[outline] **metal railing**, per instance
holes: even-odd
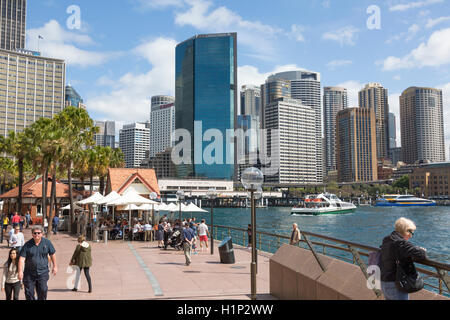
[[[301,234],[308,237],[302,237],[301,242],[299,246],[309,250],[311,249],[303,238],[307,239],[311,237],[320,239],[322,241],[310,241],[310,244],[321,247],[321,253],[327,256],[362,266],[359,255],[367,259],[370,252],[379,251],[379,248],[369,246],[309,232],[301,231]],[[415,263],[429,268],[416,267],[417,271],[422,274],[426,286],[432,289],[442,295],[450,296],[450,278],[448,274],[450,270],[450,265],[436,261],[427,259],[422,261],[415,261]],[[273,253],[284,244],[289,244],[290,238],[289,236],[265,232],[257,231],[256,236],[257,249],[264,252]],[[214,225],[214,232],[216,240],[222,240],[226,237],[232,237],[234,244],[246,247],[248,243],[247,230],[242,228]]]

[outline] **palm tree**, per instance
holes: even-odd
[[[0,175],[2,178],[2,182],[0,188],[0,194],[3,194],[6,190],[7,185],[10,185],[15,179],[17,175],[17,168],[15,163],[12,159],[4,157],[3,157],[1,158],[0,159]]]
[[[22,211],[22,190],[24,178],[24,162],[26,158],[29,154],[29,151],[31,144],[29,137],[25,132],[21,132],[17,133],[13,131],[10,131],[7,138],[2,140],[1,143],[2,151],[3,151],[17,159],[17,163],[19,178],[19,183],[18,206],[17,210],[20,214]]]
[[[87,147],[94,145],[93,139],[94,133],[98,132],[98,128],[94,127],[94,124],[92,120],[84,109],[72,107],[68,107],[54,118],[59,127],[63,128],[64,146],[61,157],[61,162],[63,166],[67,171],[67,175],[69,183],[70,215],[69,232],[72,232],[72,224],[74,221],[72,185],[72,172],[74,168],[74,164],[80,159],[80,153],[85,145]]]

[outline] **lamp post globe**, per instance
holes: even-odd
[[[158,195],[156,192],[151,192],[149,196],[151,200],[155,201],[157,199]],[[152,226],[156,225],[155,224],[154,213],[154,204],[152,204]]]
[[[245,189],[249,191],[251,196],[251,220],[252,248],[251,275],[251,300],[257,300],[256,291],[257,293],[256,286],[257,263],[256,240],[256,220],[255,197],[255,192],[261,190],[264,180],[264,176],[260,169],[254,168],[247,168],[242,174],[241,181]],[[261,194],[262,197],[262,191]]]
[[[182,202],[185,198],[185,194],[183,190],[178,190],[176,193],[176,195],[179,201],[179,218],[180,228],[182,223],[181,221],[182,219],[181,206]]]

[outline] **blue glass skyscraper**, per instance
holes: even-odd
[[[197,35],[177,45],[176,50],[176,129],[186,129],[191,134],[191,163],[179,165],[176,172],[179,177],[199,177],[232,180],[235,176],[234,156],[236,147],[226,143],[227,130],[234,130],[237,116],[237,33],[232,33]],[[221,133],[223,138],[221,150],[214,150],[211,154],[220,160],[210,164],[203,156],[205,151],[211,143],[215,142],[214,138],[209,141],[208,137],[203,135],[210,129],[215,129]],[[196,130],[193,123],[197,124]]]

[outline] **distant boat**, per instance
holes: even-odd
[[[432,200],[425,199],[416,197],[411,195],[383,195],[382,197],[376,200],[376,206],[436,206],[436,202]]]
[[[308,195],[305,199],[305,203],[303,207],[298,206],[291,209],[291,215],[311,215],[334,214],[342,214],[354,212],[356,210],[356,206],[354,204],[343,201],[333,194],[325,193],[326,194],[312,195]]]

